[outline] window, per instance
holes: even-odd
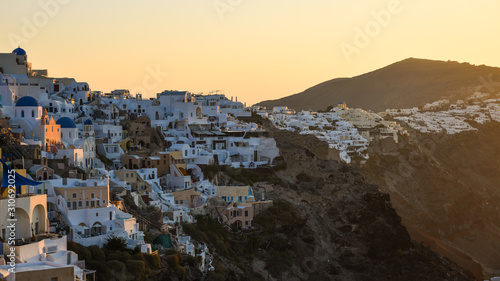
[[[105,202],[107,201],[103,200],[103,204],[107,203]]]
[[[91,198],[95,198],[95,197],[94,193],[91,193]]]
[[[67,207],[70,208],[71,207],[71,203],[69,202],[67,202]]]
[[[21,110],[21,117],[24,118],[25,117],[24,110]]]
[[[132,172],[131,174],[131,178],[133,178],[134,174]]]
[[[98,213],[96,213],[96,217],[98,217]]]
[[[74,192],[72,195],[72,198],[76,198],[77,196],[76,192],[75,194]]]
[[[109,212],[109,220],[112,220],[112,212]]]
[[[245,217],[248,217],[248,211],[246,209],[245,213]]]
[[[86,207],[89,207],[89,201],[86,201]]]
[[[51,281],[58,281],[59,280],[58,277],[53,277],[52,276]]]
[[[72,138],[72,134],[70,130],[69,134],[69,138]]]
[[[35,117],[35,112],[36,111],[32,110],[32,117]]]
[[[248,225],[248,221],[245,221],[245,225]]]
[[[126,178],[129,178],[129,174],[127,172],[126,174]]]
[[[79,201],[78,205],[79,203],[79,207],[82,207],[83,203],[82,205],[82,201]]]

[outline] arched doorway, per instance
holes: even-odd
[[[90,233],[90,230],[88,226],[84,223],[81,223],[77,226],[79,226],[79,234],[84,238],[89,237]]]
[[[29,217],[25,210],[24,210],[20,208],[15,208],[15,219],[17,219],[16,226],[15,235],[16,233],[16,239],[19,239],[24,238],[29,239],[32,235],[30,228],[30,222]]]
[[[91,230],[91,236],[98,236],[102,234],[104,234],[102,230],[103,230],[103,227],[101,223],[99,222],[95,222],[92,227]]]
[[[44,206],[40,204],[36,205],[32,212],[32,229],[34,234],[36,235],[41,234],[45,234],[46,230],[46,211]]]

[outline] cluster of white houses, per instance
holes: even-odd
[[[500,122],[500,93],[497,94],[476,92],[464,100],[457,100],[454,104],[446,99],[440,100],[433,103],[427,104],[421,108],[403,109],[402,110],[390,109],[380,114],[392,119],[405,123],[411,128],[421,133],[437,133],[456,134],[462,132],[478,130],[474,126],[474,124],[482,124],[494,121]]]
[[[368,159],[369,156],[367,150],[369,143],[375,139],[379,139],[392,138],[397,144],[399,132],[405,131],[393,122],[388,122],[378,115],[361,109],[349,109],[345,103],[339,103],[338,106],[333,108],[327,112],[316,112],[306,111],[296,112],[285,107],[274,107],[271,112],[256,110],[262,115],[270,119],[275,126],[281,129],[300,132],[300,134],[311,134],[328,143],[331,148],[339,151],[340,160],[350,164],[353,158]]]
[[[67,250],[67,241],[73,241],[86,246],[97,245],[102,247],[109,237],[124,238],[130,248],[139,247],[142,252],[152,253],[152,245],[145,242],[142,224],[147,219],[126,209],[123,199],[128,195],[139,209],[153,206],[162,212],[164,229],[175,234],[170,236],[176,248],[183,253],[202,256],[201,270],[211,269],[205,245],[198,245],[178,229],[181,222],[194,222],[192,210],[201,210],[213,196],[220,202],[218,219],[224,223],[243,228],[251,228],[254,216],[273,203],[262,196],[256,196],[251,186],[217,186],[204,178],[203,167],[210,165],[226,165],[238,168],[251,168],[271,165],[279,153],[274,140],[257,124],[239,121],[252,114],[240,103],[221,94],[202,95],[183,91],[165,91],[150,99],[143,99],[141,94],[132,95],[126,90],[117,90],[107,93],[92,91],[87,83],[76,82],[73,78],[51,78],[46,70],[33,70],[24,50],[18,47],[11,53],[0,54],[0,127],[9,132],[6,141],[17,142],[30,157],[22,158],[18,155],[5,154],[8,163],[18,174],[41,184],[23,186],[16,194],[15,214],[17,222],[14,257],[9,257],[10,247],[6,242],[9,236],[8,191],[3,187],[0,194],[1,233],[0,240],[0,280],[86,280],[88,272],[74,252]]]

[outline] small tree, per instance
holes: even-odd
[[[106,240],[106,242],[103,247],[109,251],[122,251],[126,250],[126,239],[117,237],[115,236],[109,236]]]

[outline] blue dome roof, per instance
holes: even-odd
[[[23,49],[19,47],[15,49],[15,51],[14,49],[12,53],[15,53],[17,55],[26,55],[26,51]]]
[[[67,117],[62,117],[56,121],[56,124],[60,125],[61,128],[76,128],[76,126],[75,122],[71,119]]]
[[[39,104],[36,99],[30,96],[24,96],[19,99],[16,104],[16,107],[35,107],[39,106]]]
[[[93,125],[92,121],[90,120],[92,119],[87,119],[84,123],[84,125]]]

